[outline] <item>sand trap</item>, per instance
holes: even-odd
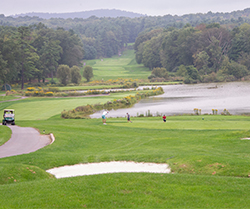
[[[69,166],[65,166],[51,169],[47,170],[47,172],[52,174],[57,178],[76,177],[74,176],[92,175],[110,173],[138,172],[157,173],[170,173],[172,169],[168,168],[168,164],[145,163],[140,163],[121,161],[113,161],[111,162],[92,163],[86,164],[80,164]]]

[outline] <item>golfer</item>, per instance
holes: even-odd
[[[166,116],[165,115],[162,117],[164,122],[166,122]]]
[[[132,123],[132,120],[131,122],[129,113],[125,113],[127,114],[127,121]]]
[[[109,113],[106,111],[104,111],[102,115],[103,126],[104,125],[106,125],[106,115]]]

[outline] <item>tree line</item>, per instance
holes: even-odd
[[[40,83],[40,80],[45,81],[45,78],[49,77],[53,78],[59,65],[66,65],[70,67],[74,66],[80,66],[84,55],[83,45],[79,37],[71,30],[67,31],[62,28],[52,29],[47,27],[41,23],[36,25],[15,27],[7,26],[0,26],[0,78],[3,83],[21,83],[21,88],[23,89],[25,81],[30,81],[36,78]]]
[[[226,28],[217,23],[211,24],[201,24],[195,27],[193,27],[189,24],[180,29],[172,28],[165,30],[161,28],[142,33],[137,38],[134,46],[136,53],[136,59],[137,63],[141,63],[145,66],[152,70],[155,69],[150,78],[159,77],[167,78],[169,75],[166,71],[184,78],[186,83],[201,82],[223,81],[228,80],[237,80],[249,75],[250,69],[250,24],[246,23],[236,27],[232,30]]]
[[[121,53],[124,47],[129,43],[133,43],[140,33],[153,30],[157,28],[162,28],[166,30],[173,27],[179,29],[183,28],[187,23],[194,27],[203,23],[207,24],[218,23],[229,29],[232,29],[244,23],[250,23],[250,9],[245,9],[245,10],[228,13],[215,13],[209,12],[205,14],[198,13],[196,14],[189,14],[181,16],[173,15],[157,16],[151,17],[153,16],[138,17],[134,18],[124,17],[111,18],[109,17],[99,18],[92,16],[86,19],[80,18],[67,18],[69,19],[57,18],[44,19],[37,17],[30,17],[28,16],[15,18],[11,17],[5,17],[4,15],[0,15],[0,25],[18,27],[41,23],[45,25],[49,28],[53,28],[56,31],[58,27],[62,27],[68,31],[73,30],[82,41],[85,53],[84,55],[84,59],[92,59],[104,57],[110,57]]]

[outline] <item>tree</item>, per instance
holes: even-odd
[[[156,37],[154,37],[150,40],[144,43],[144,50],[142,56],[142,63],[143,63],[145,67],[149,67],[150,71],[151,70],[156,67],[161,67],[160,55],[160,51],[162,43],[162,36],[160,35]]]
[[[65,84],[65,86],[70,82],[71,78],[71,72],[69,66],[65,65],[59,65],[58,69],[57,70],[57,77],[64,86]]]
[[[81,80],[82,76],[81,76],[79,67],[77,66],[73,66],[71,69],[71,82],[77,84],[79,84]]]
[[[86,78],[86,79],[88,83],[93,76],[93,68],[90,66],[85,66],[83,73],[83,77]]]
[[[209,57],[207,53],[204,51],[198,53],[194,55],[193,55],[195,67],[199,70],[197,71],[202,71],[202,74],[207,74],[208,72]]]
[[[31,45],[32,36],[30,28],[22,26],[18,28],[18,34],[14,35],[13,39],[16,44],[16,48],[17,52],[16,61],[20,63],[21,86],[21,89],[25,88],[24,87],[24,81],[27,79],[31,79],[38,70],[36,69],[35,64],[39,59],[39,57],[36,52],[35,48]]]
[[[156,67],[158,68],[154,68],[152,72],[152,74],[156,76],[157,77],[161,78],[165,78],[165,80],[168,76],[168,73],[166,69],[164,68]]]
[[[6,75],[8,72],[7,65],[7,61],[3,60],[3,57],[0,50],[0,78],[4,84],[5,82],[6,84]]]
[[[49,73],[51,74],[52,82],[53,80],[53,73],[55,72],[58,65],[58,61],[59,61],[62,50],[61,46],[59,45],[60,43],[59,41],[49,40],[44,42],[44,46],[41,49],[40,54],[41,52],[40,58],[42,62],[43,67],[44,65],[43,79],[45,79],[47,73]]]
[[[176,73],[177,77],[178,76],[186,77],[188,73],[187,74],[187,70],[185,66],[184,65],[180,65]]]

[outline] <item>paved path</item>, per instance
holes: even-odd
[[[9,126],[8,126],[12,131],[12,135],[9,141],[7,141],[4,145],[0,146],[0,158],[1,158],[18,155],[30,153],[42,148],[50,144],[51,142],[50,136],[46,135],[40,135],[40,134],[36,129],[27,127]]]

